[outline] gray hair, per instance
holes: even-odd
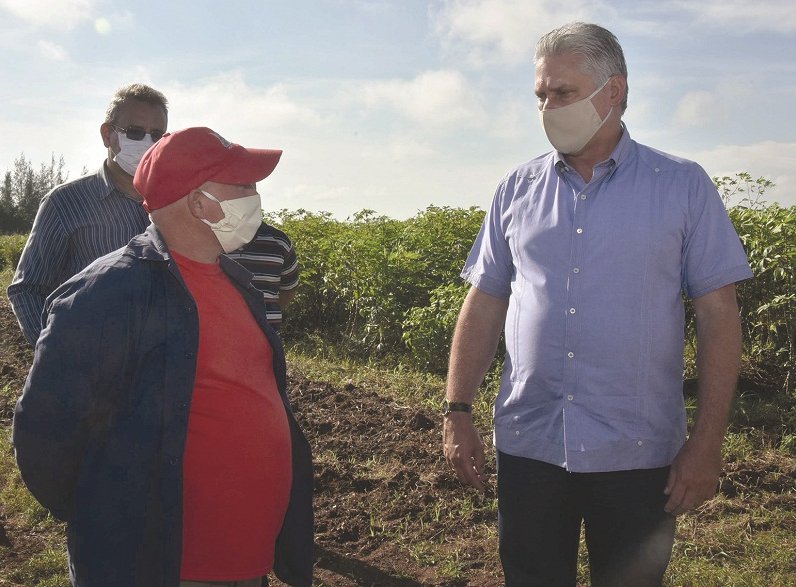
[[[580,22],[573,22],[553,30],[541,37],[536,46],[534,59],[537,61],[543,57],[574,53],[581,55],[584,61],[584,68],[594,79],[598,87],[605,83],[613,75],[622,75],[627,80],[627,68],[622,48],[614,34],[599,25]],[[627,90],[621,105],[622,113],[627,109]]]
[[[105,117],[105,123],[115,123],[121,107],[130,101],[135,100],[147,103],[161,108],[168,117],[168,102],[165,96],[160,92],[144,84],[136,83],[119,88],[112,99],[107,109]]]

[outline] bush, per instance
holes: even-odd
[[[461,284],[459,273],[485,214],[476,208],[464,209],[431,206],[413,218],[401,221],[377,215],[369,210],[363,210],[344,222],[333,220],[328,213],[292,212],[283,211],[266,219],[286,232],[294,243],[301,268],[301,284],[294,300],[287,310],[282,333],[286,340],[306,342],[309,336],[321,334],[327,344],[338,344],[350,355],[370,358],[375,354],[407,354],[405,327],[417,327],[420,316],[416,314],[410,326],[404,323],[412,310],[428,307],[434,291],[444,284]],[[446,349],[442,361],[448,358]],[[426,330],[437,328],[430,324]],[[422,362],[429,360],[425,353]]]
[[[753,363],[764,369],[772,368],[785,374],[785,388],[792,389],[794,382],[794,342],[796,323],[796,244],[796,207],[783,208],[775,204],[764,208],[737,207],[730,209],[730,215],[747,253],[755,278],[739,285],[738,290],[746,354]]]
[[[442,374],[446,372],[451,339],[460,309],[469,289],[467,284],[459,282],[445,284],[433,290],[429,306],[411,308],[403,325],[403,339],[413,356],[418,366],[433,373]]]
[[[294,302],[288,307],[282,333],[289,343],[336,345],[341,355],[360,359],[388,355],[410,360],[435,373],[444,373],[447,363],[451,335],[467,286],[458,276],[485,214],[477,208],[461,209],[431,206],[411,219],[399,221],[364,210],[345,221],[334,220],[328,213],[283,212],[266,219],[284,230],[294,242],[301,269],[301,283]],[[748,372],[760,374],[762,384],[785,383],[786,389],[793,389],[796,313],[796,209],[762,205],[747,198],[746,203],[729,209],[729,214],[746,249],[755,277],[739,285],[738,290]],[[689,368],[693,367],[695,332],[693,312],[689,304],[687,327]],[[759,197],[769,184],[765,180],[747,181],[745,174],[742,193]],[[725,178],[723,189],[741,189]]]
[[[15,235],[0,235],[0,270],[15,269],[19,261],[22,251],[27,240],[27,235],[13,234]]]

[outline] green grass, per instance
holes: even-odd
[[[71,583],[65,571],[67,567],[67,556],[65,548],[54,549],[48,548],[29,559],[17,570],[11,573],[10,578],[19,585],[42,587],[70,587]]]
[[[13,278],[14,273],[14,269],[8,267],[4,267],[0,272],[0,290],[2,290],[2,295],[5,296],[5,292],[11,282]]]
[[[49,587],[69,587],[65,541],[63,524],[53,519],[45,509],[41,507],[23,485],[14,458],[10,438],[10,427],[1,427],[0,432],[0,511],[5,528],[15,527],[22,530],[21,534],[29,537],[28,542],[31,556],[19,565],[11,568],[0,566],[0,586]],[[4,554],[0,547],[0,555]]]
[[[0,270],[5,270],[9,269],[13,271],[16,267],[27,239],[27,235],[0,235]]]

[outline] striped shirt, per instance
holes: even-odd
[[[283,319],[278,294],[295,289],[299,282],[299,269],[296,255],[289,237],[282,231],[263,222],[252,241],[243,247],[226,255],[253,273],[252,284],[263,293],[269,322],[278,329]]]
[[[12,282],[8,289],[8,296],[26,339],[34,345],[42,328],[41,316],[46,298],[55,288],[98,258],[127,244],[132,237],[144,231],[149,223],[148,215],[140,203],[127,196],[113,186],[104,164],[99,171],[58,186],[43,197]]]

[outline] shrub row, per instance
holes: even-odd
[[[439,208],[431,206],[411,219],[398,221],[364,211],[343,223],[324,213],[282,211],[266,219],[282,228],[293,239],[302,269],[302,283],[295,300],[287,310],[283,334],[290,342],[319,338],[354,355],[403,354],[419,367],[442,374],[446,367],[451,334],[467,288],[458,276],[485,214],[479,209]],[[757,205],[730,207],[730,215],[749,256],[756,278],[738,286],[744,334],[745,353],[753,368],[785,379],[787,388],[793,386],[796,291],[796,208]],[[694,339],[693,314],[689,308],[687,337]]]
[[[0,235],[0,271],[15,269],[17,265],[28,235],[11,234],[13,235]]]

